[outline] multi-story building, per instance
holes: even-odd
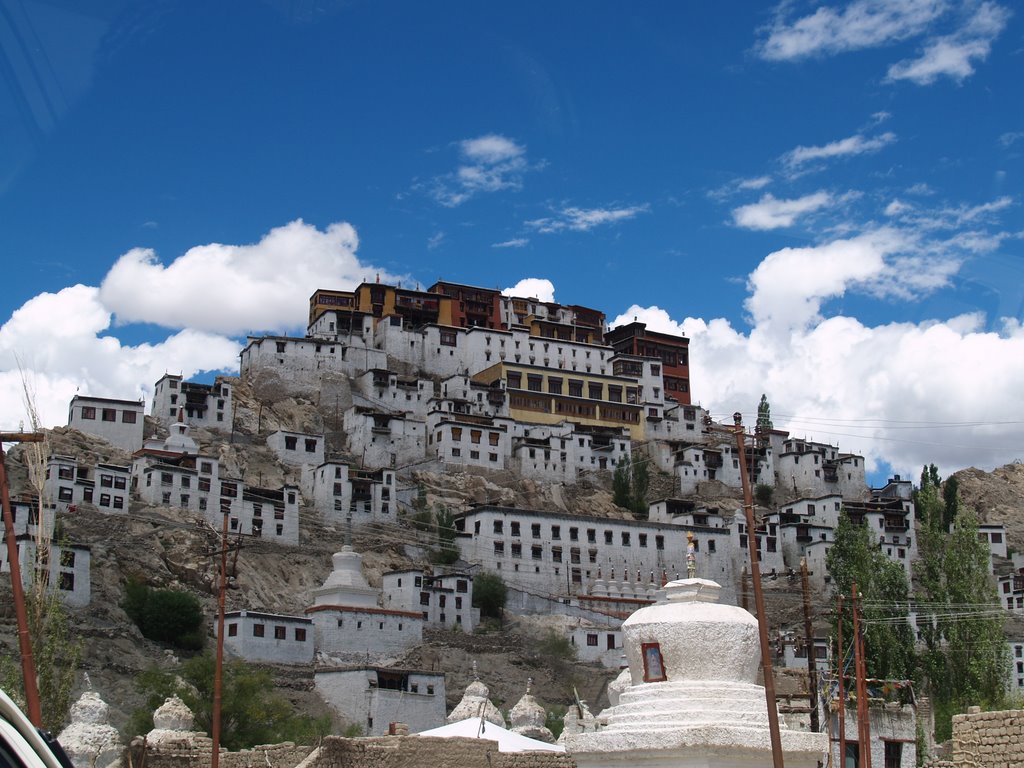
[[[445,724],[445,673],[370,666],[333,668],[318,667],[314,675],[314,687],[324,700],[337,711],[346,722],[361,726],[366,736],[373,737],[388,735],[390,723],[399,722],[406,724],[413,735]]]
[[[90,573],[91,551],[88,546],[69,543],[49,542],[45,581],[51,590],[55,590],[63,602],[72,607],[84,607],[90,602],[91,596]],[[19,568],[24,586],[28,587],[32,582],[37,564],[36,554],[38,545],[36,536],[32,533],[26,532],[15,537]],[[0,573],[10,573],[7,547],[0,547]],[[52,530],[47,534],[52,537]]]
[[[75,395],[70,402],[69,411],[68,426],[86,434],[102,439],[126,452],[132,453],[142,447],[144,432],[144,402]]]
[[[658,359],[662,367],[660,372],[664,383],[665,397],[673,400],[681,405],[690,405],[689,340],[683,336],[679,336],[648,330],[645,323],[634,321],[608,331],[605,336],[605,340],[617,353]]]
[[[868,496],[863,456],[839,452],[838,448],[828,444],[793,438],[780,439],[777,432],[772,432],[771,446],[774,452],[775,484],[786,492],[806,496],[820,496],[835,492],[848,499],[859,500]]]
[[[330,460],[303,473],[303,493],[313,500],[314,507],[328,520],[342,521],[351,517],[354,523],[395,521],[396,517],[396,476],[394,471],[383,469],[360,469],[345,462]]]
[[[266,442],[268,447],[274,452],[280,462],[294,467],[311,466],[315,467],[322,464],[324,460],[324,435],[316,434],[278,430],[269,435]]]
[[[230,431],[233,420],[233,410],[232,391],[237,380],[233,377],[217,376],[213,384],[206,384],[184,381],[182,375],[166,374],[155,383],[151,415],[166,425],[178,420],[180,414],[188,424],[226,431]]]
[[[390,412],[370,407],[354,406],[345,411],[343,418],[343,427],[350,452],[357,457],[362,466],[372,468],[396,468],[425,463],[427,456],[426,421],[398,412]]]
[[[596,582],[614,571],[624,574],[640,573],[645,581],[654,575],[668,574],[669,578],[686,573],[687,533],[693,531],[699,576],[718,581],[726,594],[734,595],[735,571],[729,549],[730,530],[700,526],[678,526],[630,520],[610,519],[484,505],[456,516],[457,540],[461,557],[487,571],[498,572],[510,587],[543,595],[573,596],[590,593]]]
[[[448,571],[433,575],[417,568],[384,573],[382,579],[382,607],[407,612],[421,611],[425,625],[449,629],[457,628],[471,634],[479,622],[479,609],[473,608],[473,577],[471,573],[459,570]]]
[[[314,657],[314,640],[311,620],[305,617],[274,614],[242,610],[227,612],[224,617],[225,627],[224,648],[230,653],[251,662],[278,664],[312,664]]]
[[[70,510],[80,504],[93,504],[100,512],[121,513],[128,511],[131,467],[102,463],[90,467],[83,465],[74,457],[56,454],[49,456],[44,487],[46,498],[64,510]]]

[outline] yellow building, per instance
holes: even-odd
[[[628,378],[502,362],[488,368],[472,377],[473,381],[489,386],[504,380],[509,398],[510,416],[515,420],[543,424],[555,424],[568,421],[590,426],[627,427],[632,440],[643,439],[642,407],[639,401],[639,387],[636,381]]]
[[[401,288],[380,283],[362,283],[352,291],[317,289],[310,298],[309,324],[313,323],[324,311],[345,310],[371,315],[376,323],[379,319],[389,317],[401,317],[405,321],[417,326],[425,324],[454,325],[452,311],[452,298],[443,295],[424,291]]]

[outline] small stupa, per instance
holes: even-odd
[[[154,728],[146,736],[147,745],[166,748],[198,747],[213,743],[203,732],[194,730],[194,715],[189,707],[176,695],[171,695],[153,714]]]
[[[575,702],[569,706],[563,718],[563,729],[558,739],[558,744],[564,744],[567,737],[578,734],[598,730],[598,720],[591,712],[585,701],[580,699],[574,688]]]
[[[501,713],[489,699],[489,689],[478,679],[476,660],[472,663],[474,679],[467,687],[462,698],[446,719],[449,724],[472,718],[482,717],[487,721],[505,728],[507,723]]]
[[[757,621],[745,609],[718,603],[720,584],[705,579],[689,578],[665,584],[663,601],[636,611],[623,623],[624,645],[629,666],[630,685],[619,693],[617,704],[601,714],[608,726],[598,731],[567,736],[564,743],[580,768],[623,768],[641,763],[647,768],[728,768],[772,765],[772,755],[764,688],[756,683],[760,657]],[[828,734],[789,730],[782,726],[780,735],[786,768],[815,768],[828,747]]]
[[[526,691],[522,697],[510,711],[509,716],[510,730],[530,738],[554,744],[554,735],[546,726],[547,713],[531,693],[532,678],[528,678]]]
[[[119,768],[121,764],[121,757],[124,750],[118,730],[109,724],[109,707],[98,694],[90,688],[84,692],[71,708],[69,725],[59,734],[58,739],[76,768]]]
[[[346,543],[339,552],[334,553],[332,557],[333,570],[325,581],[324,585],[313,592],[314,606],[377,607],[379,591],[369,586],[362,572],[362,555],[354,551],[350,544]]]

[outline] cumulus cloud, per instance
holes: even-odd
[[[555,289],[553,283],[549,279],[541,278],[524,278],[511,287],[502,290],[502,295],[511,297],[530,298],[535,298],[543,302],[554,302],[554,293]]]
[[[873,137],[868,137],[862,134],[858,134],[818,146],[798,146],[785,154],[782,158],[783,163],[791,167],[799,166],[809,162],[824,160],[875,152],[896,141],[896,135],[891,132],[886,132]]]
[[[555,233],[567,230],[585,232],[602,225],[616,223],[634,218],[638,215],[649,210],[649,206],[645,204],[636,206],[612,208],[596,208],[588,209],[576,207],[565,207],[558,211],[555,216],[526,221],[524,225],[542,233]]]
[[[936,37],[927,41],[922,52],[918,57],[894,63],[888,70],[887,79],[891,81],[908,80],[920,85],[932,84],[943,75],[959,82],[975,73],[973,62],[986,60],[994,41],[1004,29],[1011,15],[1010,10],[992,2],[984,2],[977,5],[962,28],[951,34]]]
[[[460,165],[454,172],[435,178],[430,191],[435,200],[446,207],[457,207],[480,193],[491,193],[507,189],[516,190],[521,189],[523,176],[531,167],[527,160],[525,147],[511,139],[497,134],[489,134],[459,142]]]
[[[792,20],[781,14],[763,31],[767,34],[756,50],[766,60],[787,61],[876,47],[904,40],[921,34],[949,8],[948,3],[937,0],[858,0],[841,9],[823,6],[808,15]]]
[[[740,410],[751,424],[762,392],[768,393],[776,426],[801,436],[837,444],[844,450],[864,454],[873,469],[882,462],[911,477],[923,463],[934,462],[950,471],[966,466],[994,466],[1023,456],[1024,433],[1019,424],[1007,423],[1024,386],[1024,329],[1016,320],[1004,320],[997,330],[987,330],[982,313],[873,325],[842,314],[825,318],[819,310],[826,300],[864,289],[899,272],[898,254],[906,247],[898,233],[888,231],[808,249],[786,249],[769,255],[749,277],[746,305],[752,316],[749,331],[739,330],[724,318],[675,320],[663,308],[632,306],[609,323],[613,327],[639,319],[655,330],[689,336],[691,381],[695,399],[720,419]],[[780,323],[788,332],[776,332]]]
[[[97,287],[76,285],[57,292],[40,294],[23,304],[0,329],[0,424],[17,425],[24,417],[20,362],[35,393],[38,409],[45,425],[66,424],[68,402],[76,392],[97,396],[130,399],[148,397],[153,383],[167,371],[179,372],[188,377],[204,371],[229,370],[237,367],[239,343],[225,336],[189,329],[181,330],[160,342],[126,345],[111,334],[111,312],[102,302]]]
[[[733,221],[737,226],[757,230],[767,230],[791,226],[799,217],[813,212],[833,202],[832,194],[822,191],[794,199],[779,199],[767,192],[757,203],[740,206],[732,211]]]
[[[380,273],[381,278],[396,282],[399,278],[360,262],[355,255],[358,239],[354,228],[346,223],[335,223],[322,230],[298,220],[271,230],[258,243],[246,245],[209,244],[194,247],[165,266],[151,249],[135,248],[119,258],[102,282],[99,295],[103,305],[114,313],[118,323],[150,323],[169,328],[190,328],[231,335],[261,330],[286,331],[304,328],[308,298],[318,287],[350,288]]]
[[[352,226],[340,222],[321,231],[299,220],[270,231],[257,243],[249,245],[212,244],[194,247],[165,266],[150,249],[134,249],[117,259],[100,286],[77,285],[39,295],[26,301],[0,328],[0,424],[17,424],[22,417],[20,360],[31,378],[46,426],[65,424],[69,399],[76,392],[95,396],[125,398],[148,397],[154,382],[168,370],[189,377],[209,371],[236,371],[241,344],[231,337],[249,330],[292,332],[304,329],[309,296],[319,287],[349,288],[380,273],[382,279],[397,280],[392,275],[359,262],[354,253],[358,240]],[[133,323],[155,324],[172,330],[162,341],[127,345],[118,338],[120,328]]]

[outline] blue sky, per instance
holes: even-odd
[[[235,367],[240,338],[257,331],[301,333],[306,299],[316,287],[346,287],[377,274],[409,285],[447,279],[507,289],[530,277],[559,301],[597,306],[613,320],[635,316],[691,336],[694,397],[721,417],[740,409],[751,419],[762,390],[770,396],[779,426],[868,455],[877,475],[934,461],[945,471],[1024,458],[1024,234],[1021,173],[1024,160],[1024,17],[1012,3],[930,0],[815,4],[595,3],[450,4],[342,2],[183,3],[116,0],[88,4],[8,0],[0,17],[0,251],[5,269],[0,317],[0,422],[11,425],[22,417],[16,356],[30,375],[46,423],[63,423],[71,394],[141,397],[165,369],[199,376]]]

